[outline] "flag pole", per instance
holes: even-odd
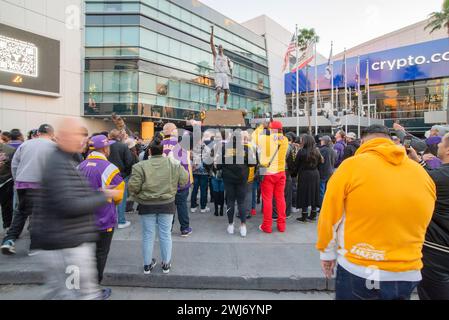
[[[314,54],[315,74],[315,83],[314,98],[315,110],[314,108],[315,124],[315,135],[318,135],[319,128],[318,127],[318,77],[317,58],[317,43],[315,40],[314,49]]]
[[[296,131],[298,137],[299,135],[300,128],[299,113],[299,69],[297,65],[296,70]],[[299,54],[298,35],[298,26],[296,23],[295,28],[295,37],[296,57],[296,61],[298,64]]]
[[[367,82],[365,85],[367,89],[368,109],[368,124],[370,127],[371,123],[371,109],[370,92],[370,75],[369,64],[369,60],[368,58],[366,63],[367,65],[367,76],[366,80]]]
[[[358,72],[358,85],[357,89],[358,93],[358,136],[360,139],[361,135],[361,112],[362,104],[361,87],[360,82],[361,84],[361,75],[360,60],[360,56],[358,56],[357,64]]]
[[[344,50],[344,83],[345,89],[344,87],[345,95],[344,101],[345,105],[345,132],[348,132],[348,90],[347,85],[348,87],[347,76],[347,64],[346,51],[346,47]]]
[[[334,111],[334,74],[333,57],[333,40],[331,43],[331,55],[330,59],[331,59],[330,63],[331,71],[331,109],[333,113]]]

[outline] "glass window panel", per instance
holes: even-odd
[[[104,93],[103,96],[103,103],[110,103],[119,102],[119,96],[118,94]]]
[[[85,85],[88,92],[99,92],[103,91],[103,74],[100,72],[89,72],[87,73],[86,74],[86,81]]]
[[[180,57],[181,53],[181,44],[180,42],[173,39],[169,39],[170,53],[171,56],[176,57]]]
[[[186,10],[182,9],[181,10],[181,19],[185,22],[189,24],[191,24],[191,17],[192,17],[191,13]]]
[[[185,82],[181,82],[181,91],[180,98],[184,100],[190,100],[190,84],[189,84]]]
[[[135,27],[122,27],[121,30],[121,45],[124,46],[138,46],[139,44],[139,28]]]
[[[179,98],[180,94],[180,82],[176,80],[170,80],[169,83],[169,96],[173,98]]]
[[[103,46],[104,41],[103,34],[103,28],[99,27],[87,27],[86,30],[86,46]]]
[[[120,56],[121,54],[121,52],[120,48],[104,48],[104,56]]]
[[[156,104],[156,96],[145,94],[141,94],[140,97],[140,102],[145,104],[154,105]]]
[[[180,54],[181,59],[187,61],[191,61],[191,56],[192,48],[186,44],[182,43],[181,44],[181,56]]]
[[[144,73],[140,73],[140,91],[143,92],[148,93],[155,94],[157,93],[156,86],[156,76]]]
[[[150,51],[142,49],[141,48],[140,53],[142,58],[147,59],[151,61],[157,61],[157,53]]]
[[[148,30],[144,29],[141,30],[142,34],[141,41],[141,45],[142,47],[156,51],[157,49],[157,34]]]
[[[159,34],[157,37],[158,38],[157,40],[158,48],[158,52],[166,54],[169,54],[169,38]]]
[[[106,27],[108,28],[104,28],[104,46],[120,46],[120,28],[118,27]]]
[[[99,3],[86,3],[86,12],[102,12],[104,7],[103,8],[103,4]]]
[[[200,87],[195,85],[191,85],[191,89],[190,100],[195,101],[201,101],[200,98]]]
[[[106,92],[119,92],[120,90],[120,72],[103,72],[103,91]]]
[[[132,91],[137,91],[137,73],[135,72],[121,72],[120,75],[120,90],[121,92]]]
[[[157,77],[157,94],[159,95],[166,96],[168,93],[168,79],[160,77]]]
[[[167,98],[162,96],[157,96],[156,99],[156,105],[160,106],[164,106],[167,105]]]

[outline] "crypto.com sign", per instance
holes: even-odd
[[[367,65],[370,69],[369,76],[371,85],[381,84],[396,83],[429,79],[449,77],[449,39],[441,39],[439,40],[431,41],[368,54],[360,56],[360,75],[361,85],[364,86],[366,81],[366,71]],[[348,86],[355,88],[357,84],[356,79],[356,72],[358,60],[357,57],[347,58],[347,67],[346,65]],[[344,88],[344,60],[334,61],[334,83],[335,87]],[[331,88],[331,81],[325,77],[327,64],[328,63],[318,66],[318,78],[319,90],[327,90]],[[296,91],[296,74],[290,73],[285,75],[285,93],[290,94]],[[306,78],[305,69],[300,72],[300,80],[299,84],[301,93],[306,90]],[[314,89],[314,74],[313,70],[309,70],[309,87],[312,92]]]

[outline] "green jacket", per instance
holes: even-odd
[[[133,166],[132,173],[128,185],[128,189],[132,199],[138,203],[144,205],[154,205],[170,203],[174,201],[178,189],[178,185],[183,185],[187,184],[189,177],[188,173],[182,166],[180,162],[168,157],[159,156],[155,156],[147,160],[139,163]]]

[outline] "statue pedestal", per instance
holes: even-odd
[[[205,118],[203,121],[202,125],[209,127],[246,127],[246,124],[243,112],[240,110],[210,110],[205,112]]]

